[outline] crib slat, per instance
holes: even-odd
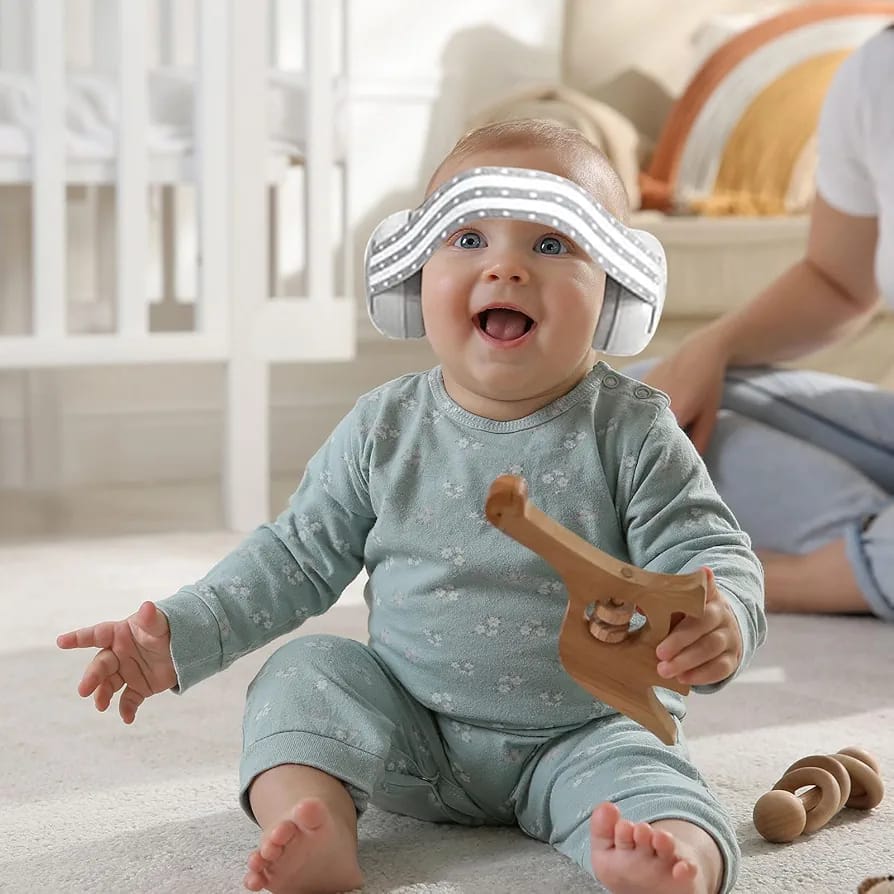
[[[127,0],[119,4],[118,70],[119,86],[117,200],[117,288],[118,332],[129,335],[138,335],[146,332],[148,319],[146,283],[148,230],[147,195],[148,155],[147,150],[147,39],[148,18],[146,0]]]
[[[229,191],[227,164],[227,122],[229,89],[227,49],[229,42],[229,16],[221,14],[220,0],[200,0],[196,50],[198,74],[196,113],[196,158],[199,241],[200,258],[215,259],[214,263],[199,264],[196,327],[202,331],[226,333],[228,327],[228,307],[229,251],[228,247]]]
[[[335,119],[333,58],[332,50],[333,0],[306,0],[307,13],[305,38],[307,75],[306,166],[306,220],[312,223],[307,227],[306,246],[309,298],[313,301],[331,301],[335,299],[333,262],[334,226],[332,209],[334,144],[333,123]]]
[[[24,38],[28,32],[29,8],[19,0],[0,0],[0,69],[7,71],[25,71],[30,69],[31,61],[27,53],[27,44]]]
[[[81,12],[90,16],[89,21],[91,26],[92,48],[91,55],[93,68],[111,75],[116,71],[118,62],[118,38],[119,34],[118,13],[119,0],[85,0]]]
[[[271,0],[269,23],[269,49],[271,65],[276,68],[296,71],[304,68],[305,63],[304,52],[304,38],[306,27],[306,3],[293,0]]]
[[[60,336],[66,331],[66,274],[64,102],[65,80],[64,3],[60,0],[36,0],[33,9],[33,54],[37,95],[41,100],[36,107],[33,142],[33,281],[34,303],[33,330],[38,337]]]
[[[71,68],[76,70],[88,68],[92,65],[94,40],[91,31],[91,24],[93,17],[90,13],[91,6],[96,5],[90,0],[66,0],[65,5],[67,19],[65,28],[66,48],[66,56],[68,64]]]
[[[185,364],[227,361],[228,345],[219,338],[202,334],[179,333],[156,333],[139,337],[86,334],[71,336],[48,337],[36,339],[31,336],[3,336],[0,340],[0,369],[27,369],[90,365],[122,365],[167,363]]]
[[[225,509],[228,527],[248,531],[269,516],[269,493],[268,366],[253,344],[257,318],[269,296],[265,286],[267,246],[266,179],[268,128],[266,102],[258,100],[266,95],[268,0],[228,0],[231,14],[230,69],[231,201],[229,213],[232,260],[230,282],[230,356],[227,368],[228,406],[224,457]]]
[[[192,65],[196,57],[197,42],[201,40],[201,35],[196,33],[196,15],[212,29],[218,25],[214,18],[226,19],[217,2],[217,16],[205,18],[208,5],[202,0],[190,0],[186,3],[181,0],[155,0],[158,4],[158,59],[161,65],[178,67]],[[196,4],[203,8],[197,13]]]

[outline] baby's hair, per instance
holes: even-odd
[[[576,176],[570,177],[600,202],[620,220],[625,221],[630,210],[626,190],[619,176],[604,154],[578,130],[548,120],[536,119],[516,119],[493,123],[476,128],[462,136],[437,168],[429,182],[426,193],[430,193],[442,169],[449,163],[481,151],[540,147],[554,150],[557,155],[567,158]]]

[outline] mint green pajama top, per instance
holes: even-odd
[[[483,506],[492,480],[507,472],[525,477],[533,504],[608,554],[653,572],[687,573],[709,565],[736,618],[742,636],[744,668],[765,636],[762,571],[748,538],[717,494],[699,456],[678,425],[664,395],[599,363],[571,392],[525,418],[499,422],[466,412],[447,395],[440,368],[401,377],[362,396],[310,461],[299,486],[278,519],[255,530],[201,580],[158,603],[171,625],[173,655],[180,692],[331,607],[362,568],[368,572],[369,643],[414,698],[431,709],[469,723],[517,729],[567,728],[616,711],[591,696],[562,669],[556,644],[567,601],[565,586],[551,565],[486,522]],[[662,688],[658,695],[676,717],[684,714],[683,698]],[[720,684],[695,688],[712,692]]]

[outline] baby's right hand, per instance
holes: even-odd
[[[123,721],[128,724],[133,722],[137,710],[147,697],[171,688],[176,684],[177,678],[170,652],[170,632],[167,617],[151,602],[147,601],[133,614],[124,620],[106,622],[62,634],[57,637],[57,645],[63,649],[96,647],[100,649],[87,666],[78,687],[79,694],[83,697],[93,694],[96,708],[103,712],[109,707],[114,693],[124,688],[119,700],[119,712]]]

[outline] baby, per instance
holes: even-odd
[[[368,303],[375,325],[392,336],[426,335],[440,363],[436,368],[392,381],[362,396],[310,462],[299,487],[279,519],[258,529],[200,581],[157,603],[146,602],[130,617],[60,635],[60,648],[98,647],[78,687],[104,711],[118,690],[120,717],[130,724],[145,698],[171,688],[180,692],[329,608],[363,567],[368,572],[369,644],[325,635],[293,638],[271,656],[248,689],[241,768],[241,804],[263,830],[243,880],[247,889],[306,894],[347,891],[362,885],[356,822],[368,804],[426,820],[469,824],[513,824],[572,858],[612,892],[719,892],[733,888],[739,851],[727,816],[690,761],[682,738],[672,747],[577,686],[558,661],[557,638],[567,600],[561,579],[547,563],[487,523],[482,510],[491,481],[505,472],[525,477],[533,503],[565,526],[622,561],[665,574],[710,569],[705,616],[683,618],[657,648],[658,673],[710,693],[731,680],[765,637],[761,567],[662,395],[598,362],[595,352],[635,353],[652,335],[663,298],[663,254],[625,225],[626,200],[620,180],[602,155],[577,132],[536,120],[482,127],[463,138],[434,173],[422,208],[389,219],[374,233],[367,254]],[[657,694],[679,724],[685,712],[681,696],[661,688]]]

